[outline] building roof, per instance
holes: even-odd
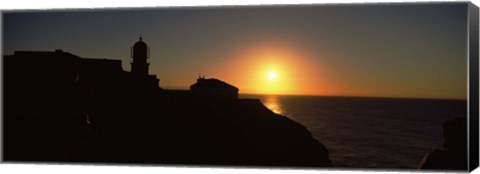
[[[200,87],[215,88],[231,88],[237,90],[238,90],[238,88],[229,84],[225,82],[214,78],[206,79],[202,77],[197,79],[197,83],[194,84],[189,87],[192,88]]]
[[[58,49],[54,51],[15,51],[13,55],[11,56],[20,57],[21,57],[25,59],[32,58],[40,58],[44,59],[45,58],[49,58],[46,60],[53,60],[60,59],[67,60],[79,59],[80,57],[76,55],[66,52],[60,49]]]
[[[106,59],[92,58],[83,58],[65,51],[58,49],[54,51],[15,51],[13,55],[5,55],[5,60],[9,63],[17,63],[22,64],[26,66],[29,65],[46,68],[65,68],[82,67],[86,70],[93,71],[108,71],[112,70],[117,71],[123,71],[121,63],[121,60]]]

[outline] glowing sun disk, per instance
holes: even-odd
[[[267,76],[269,80],[275,80],[277,77],[277,73],[274,71],[270,71],[269,73],[268,71],[268,76]]]

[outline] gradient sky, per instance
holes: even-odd
[[[194,83],[199,74],[223,80],[238,87],[241,93],[265,93],[288,94],[431,98],[445,98],[466,99],[467,92],[467,3],[435,4],[367,5],[331,5],[198,8],[119,9],[78,11],[65,11],[3,12],[3,54],[12,54],[16,50],[27,50],[50,51],[60,49],[82,57],[122,59],[124,70],[130,71],[130,47],[137,41],[140,33],[150,48],[150,74],[156,74],[160,79],[160,86],[164,88],[185,88]],[[272,70],[278,75],[273,81],[266,78]]]

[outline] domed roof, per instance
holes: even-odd
[[[146,43],[142,41],[142,37],[139,37],[139,41],[138,41],[134,44],[134,48],[146,48],[147,47]]]

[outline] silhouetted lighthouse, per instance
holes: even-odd
[[[142,41],[142,37],[140,37],[139,40],[134,45],[131,51],[131,57],[133,58],[133,62],[131,64],[131,73],[136,76],[145,77],[149,76],[148,75],[148,70],[149,62],[148,64],[147,59],[149,56],[149,49],[145,42]]]

